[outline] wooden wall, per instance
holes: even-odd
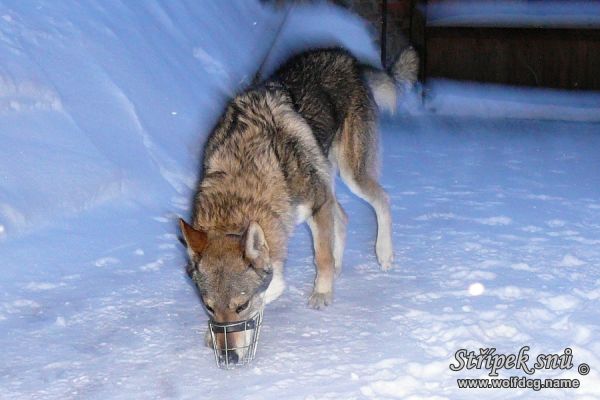
[[[511,28],[471,26],[443,26],[436,22],[435,26],[427,26],[426,9],[438,2],[461,2],[465,0],[329,0],[339,5],[347,8],[366,19],[376,43],[383,51],[385,65],[389,65],[404,46],[410,43],[418,50],[421,60],[420,79],[441,78],[526,86],[574,89],[600,90],[600,29],[588,29],[563,27],[559,28]],[[291,1],[309,3],[314,0],[268,0],[283,3]],[[510,0],[525,3],[541,0]],[[501,3],[506,0],[485,0]]]
[[[428,27],[426,31],[426,51],[425,78],[440,77],[453,79],[539,87],[545,87],[567,89],[585,89],[600,90],[600,30],[571,29],[499,28],[463,27]]]

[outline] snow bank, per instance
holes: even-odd
[[[190,1],[167,2],[155,1],[134,2],[113,0],[83,3],[74,1],[35,3],[10,1],[0,4],[0,59],[4,60],[0,74],[0,172],[0,224],[3,228],[2,236],[9,237],[52,222],[59,217],[69,217],[107,202],[122,201],[152,206],[165,203],[174,193],[188,196],[197,176],[201,146],[230,96],[250,83],[258,66],[269,50],[284,17],[284,10],[276,10],[251,1],[204,2]],[[291,10],[286,26],[269,57],[264,71],[269,72],[291,52],[317,45],[346,45],[360,55],[377,59],[363,22],[334,7],[323,5],[314,10],[300,5]]]
[[[508,118],[594,122],[600,122],[600,93],[591,91],[583,92],[541,88],[517,87],[471,82],[462,82],[439,79],[431,79],[427,83],[423,104],[426,112],[451,116],[494,118]],[[413,106],[413,111],[421,108]]]
[[[264,52],[264,48],[281,16],[253,2],[241,1],[217,3],[144,1],[38,2],[7,1],[0,4],[0,57],[3,61],[0,71],[0,171],[0,221],[8,237],[51,222],[62,216],[72,216],[101,204],[117,200],[152,205],[164,202],[173,191],[184,193],[194,184],[202,140],[218,116],[225,100],[251,75]]]

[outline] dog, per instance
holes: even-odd
[[[376,122],[378,107],[392,111],[396,108],[397,85],[414,83],[417,79],[418,57],[414,49],[406,48],[387,72],[364,64],[342,48],[312,49],[292,57],[268,79],[236,96],[229,103],[205,145],[202,175],[194,198],[191,225],[180,218],[180,226],[189,257],[189,273],[193,275],[206,310],[214,321],[227,322],[244,320],[281,295],[284,289],[283,269],[288,239],[296,224],[306,221],[312,233],[316,271],[313,291],[308,300],[309,307],[319,309],[332,303],[334,278],[341,272],[348,217],[334,195],[334,179],[337,173],[354,194],[368,202],[375,211],[377,219],[376,255],[382,270],[388,270],[393,264],[392,225],[388,196],[378,182],[378,134]],[[222,350],[226,339],[231,347],[244,340],[243,332],[216,335],[216,346]],[[236,357],[244,356],[242,349],[238,349]]]

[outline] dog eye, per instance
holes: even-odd
[[[204,303],[206,309],[209,313],[214,314],[214,309],[205,303],[205,305]]]
[[[243,311],[247,308],[249,304],[249,299],[248,301],[241,305],[236,308],[236,313],[238,313],[238,314]]]

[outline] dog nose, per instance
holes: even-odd
[[[223,363],[227,362],[228,364],[232,364],[234,365],[238,363],[239,359],[239,357],[237,353],[233,350],[225,351],[226,350],[221,350],[220,358],[220,362]]]
[[[234,351],[229,351],[227,355],[228,359],[228,362],[231,364],[237,364],[239,360],[238,354]]]

